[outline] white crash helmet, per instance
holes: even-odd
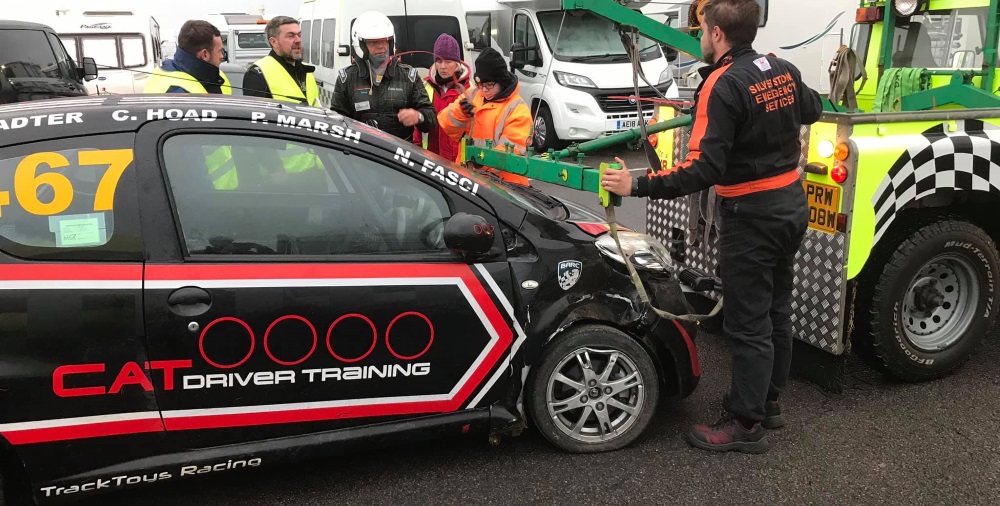
[[[394,26],[388,17],[380,12],[376,11],[366,11],[359,15],[355,20],[352,29],[352,40],[356,53],[367,60],[368,54],[368,48],[362,41],[369,40],[374,40],[390,38],[388,54],[394,54]]]

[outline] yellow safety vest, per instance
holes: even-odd
[[[238,176],[234,160],[233,159],[230,146],[219,146],[210,153],[205,156],[205,160],[209,175],[214,187],[218,190],[235,190],[238,186]]]
[[[166,93],[173,86],[179,87],[192,94],[208,94],[208,92],[202,83],[188,73],[180,71],[165,71],[161,68],[157,67],[147,81],[143,92],[147,94]],[[221,87],[222,94],[227,95],[232,95],[232,88],[227,76],[220,69],[219,73],[223,80]]]
[[[306,74],[306,93],[304,97],[300,87],[279,61],[272,56],[268,55],[254,63],[262,72],[274,100],[290,102],[319,107],[319,98],[318,86],[312,73]]]

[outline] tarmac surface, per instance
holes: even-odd
[[[690,424],[714,421],[721,413],[721,396],[728,387],[730,362],[725,338],[702,331],[696,338],[704,376],[692,397],[672,403],[660,403],[656,417],[642,438],[619,452],[590,455],[562,454],[531,429],[494,447],[481,436],[418,443],[370,452],[351,454],[279,468],[267,467],[220,476],[192,479],[99,498],[90,505],[218,505],[223,506],[296,505],[551,504],[824,504],[996,504],[1000,485],[1000,402],[1000,345],[995,336],[988,338],[978,353],[960,371],[939,381],[908,385],[885,378],[850,357],[845,388],[842,394],[830,394],[805,381],[793,380],[781,403],[789,425],[768,435],[772,450],[765,455],[715,454],[691,448],[681,438]],[[628,198],[618,217],[624,225],[644,230],[644,201]],[[553,192],[590,205],[592,195],[554,188]]]

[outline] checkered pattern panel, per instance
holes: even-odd
[[[977,120],[958,120],[956,132],[948,132],[943,123],[925,131],[919,140],[910,145],[896,162],[882,181],[871,202],[876,212],[876,244],[893,221],[897,213],[908,205],[927,196],[943,191],[983,191],[1000,194],[1000,127]]]
[[[807,233],[797,258],[795,267],[796,277],[793,301],[793,328],[798,339],[834,354],[841,354],[846,350],[842,337],[846,255],[846,236],[841,233],[832,235],[809,229]],[[716,233],[706,242],[699,237],[693,237],[688,228],[691,205],[688,197],[670,200],[648,201],[647,210],[647,232],[665,244],[675,237],[684,236],[686,257],[684,265],[715,275],[719,256]],[[686,153],[687,129],[680,129],[676,131],[675,160],[681,159]],[[808,140],[808,128],[803,128],[803,138]],[[709,296],[716,299],[722,294],[713,292]]]
[[[321,105],[325,108],[329,108],[331,106],[333,98],[333,87],[332,85],[328,87],[323,87],[319,88],[319,97]]]

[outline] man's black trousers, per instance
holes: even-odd
[[[777,399],[788,379],[792,350],[791,306],[794,280],[794,263],[807,227],[808,208],[801,181],[784,187],[721,200],[720,223],[720,276],[723,284],[724,306],[724,332],[732,341],[732,379],[727,410],[738,417],[759,422],[765,418],[764,405],[767,398]]]

